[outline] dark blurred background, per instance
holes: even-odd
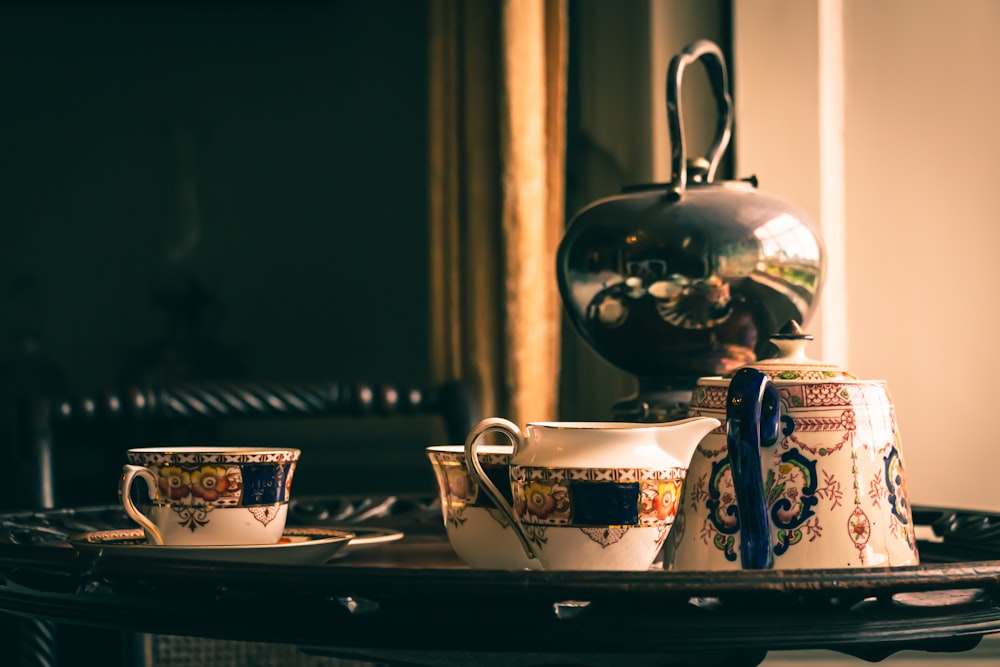
[[[427,107],[427,3],[420,0],[389,0],[376,4],[334,0],[314,3],[0,4],[0,219],[4,233],[0,249],[0,388],[4,393],[4,440],[11,439],[10,397],[30,389],[73,394],[97,391],[113,384],[220,376],[283,380],[363,379],[416,385],[428,382]],[[246,438],[353,438],[350,423],[320,431],[253,431]]]
[[[120,378],[183,372],[237,370],[262,376],[313,376],[377,374],[423,381],[427,374],[426,201],[426,2],[391,1],[378,5],[348,2],[279,5],[27,6],[0,6],[2,192],[0,214],[6,234],[0,268],[3,288],[3,356],[10,364],[23,357],[28,336],[76,389],[90,389]],[[187,335],[193,369],[166,352]]]

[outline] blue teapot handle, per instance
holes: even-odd
[[[727,417],[727,442],[740,528],[740,556],[743,569],[767,569],[773,566],[768,505],[763,482],[761,448],[773,446],[777,442],[779,430],[778,392],[766,374],[752,368],[742,368],[735,373],[729,386],[726,405]]]

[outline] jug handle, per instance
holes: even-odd
[[[780,426],[777,391],[766,374],[751,368],[742,368],[733,375],[727,395],[727,443],[740,527],[740,556],[743,569],[767,569],[773,567],[773,558],[767,500],[764,487],[760,448],[772,446],[776,443]]]
[[[518,426],[511,421],[501,418],[487,418],[480,421],[470,432],[465,441],[465,463],[467,471],[477,482],[480,489],[484,490],[502,512],[507,515],[527,557],[532,560],[536,556],[523,527],[514,510],[485,473],[479,460],[478,451],[481,437],[490,432],[497,432],[502,434],[513,443],[513,450],[515,457],[523,442],[523,436]]]
[[[667,72],[666,98],[668,127],[671,145],[672,170],[670,187],[674,196],[680,197],[686,189],[688,178],[682,112],[680,101],[683,72],[687,66],[702,58],[716,99],[718,115],[715,138],[707,156],[708,168],[704,182],[712,182],[721,159],[731,139],[733,121],[732,114],[732,101],[728,88],[728,78],[724,57],[719,47],[711,41],[702,39],[693,42],[672,58]]]

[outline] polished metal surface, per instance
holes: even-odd
[[[756,189],[756,178],[734,181],[714,181],[716,167],[729,142],[732,123],[725,65],[719,47],[703,40],[690,46],[672,60],[667,83],[668,115],[673,151],[673,182],[641,187],[590,204],[573,217],[557,253],[557,277],[564,304],[578,333],[603,359],[640,379],[640,394],[618,411],[640,422],[684,416],[658,400],[664,392],[691,390],[699,376],[722,374],[770,353],[769,336],[789,320],[808,321],[822,286],[824,254],[821,242],[807,214],[795,205]],[[686,65],[704,59],[716,97],[720,118],[708,159],[686,159],[681,118],[680,85]]]

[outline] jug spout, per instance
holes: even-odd
[[[714,417],[699,416],[665,423],[656,429],[656,442],[661,451],[666,455],[676,460],[679,467],[688,468],[699,444],[705,436],[713,430],[721,426],[722,422]]]

